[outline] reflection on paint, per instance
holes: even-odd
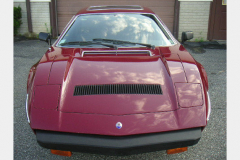
[[[201,78],[200,75],[199,71],[196,65],[195,64],[187,63],[184,62],[183,65],[186,73],[187,81],[193,83],[200,83]]]
[[[96,79],[98,83],[102,83],[104,80],[104,83],[131,83],[156,84],[160,84],[164,85],[164,69],[163,67],[159,67],[159,62],[151,62],[141,63],[131,63],[117,62],[119,63],[111,62],[103,62],[105,63],[99,62],[91,62],[91,63],[83,61],[81,63],[83,64],[79,65],[78,64],[78,60],[74,60],[74,68],[73,66],[71,72],[81,72],[82,75],[84,75],[81,82],[84,83],[86,78],[88,81],[92,81],[92,83],[96,83]],[[83,76],[81,76],[76,74],[70,74],[75,77],[79,77],[78,79]],[[147,69],[151,67],[152,65],[154,69]]]
[[[177,91],[178,98],[180,106],[183,107],[201,106],[203,103],[203,99],[202,95],[201,86],[200,84],[184,83],[175,83]]]

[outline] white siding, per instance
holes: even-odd
[[[205,2],[201,2],[191,1],[193,2],[187,1],[181,1],[180,4],[179,26],[179,39],[181,39],[181,35],[183,31],[193,31],[194,34],[194,38],[190,41],[203,40],[207,40],[208,28],[209,17],[210,11],[210,3],[212,2],[203,1]]]
[[[39,34],[39,32],[50,32],[50,18],[49,3],[47,2],[31,2],[31,12],[32,22],[33,32],[37,34]]]
[[[49,33],[50,31],[50,15],[49,6],[49,2],[32,2],[30,3],[31,9],[31,14],[32,24],[32,28],[34,33],[39,34],[39,32],[47,32],[47,29]],[[20,6],[22,10],[22,23],[19,29],[19,34],[23,34],[28,33],[28,26],[27,17],[26,2],[14,2],[14,6],[16,7]]]
[[[27,32],[28,32],[28,27],[27,16],[26,3],[24,2],[14,2],[14,7],[16,7],[20,6],[21,8],[22,16],[21,21],[22,19],[22,23],[18,31],[19,31],[19,34],[23,34]]]

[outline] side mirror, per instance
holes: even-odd
[[[49,33],[40,32],[39,35],[39,39],[48,43],[49,43],[50,35]]]
[[[187,40],[189,40],[193,38],[193,32],[191,31],[185,31],[187,32],[182,32],[182,44]]]
[[[49,44],[49,48],[51,48],[51,37],[50,33],[48,33],[40,32],[39,35],[39,39],[48,43]]]

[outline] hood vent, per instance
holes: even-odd
[[[76,86],[74,92],[74,96],[86,95],[90,95],[109,94],[156,94],[162,94],[161,86],[157,84],[105,84],[101,85],[88,85]]]

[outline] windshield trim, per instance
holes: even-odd
[[[158,22],[157,23],[157,24],[162,31],[166,37],[167,39],[169,35],[169,37],[172,41],[174,43],[170,45],[160,46],[154,46],[157,47],[164,47],[173,46],[177,44],[177,42],[173,36],[172,38],[171,32],[170,34],[168,29],[166,29],[166,28],[162,23],[161,21],[160,23],[159,17],[154,14],[150,13],[142,13],[136,12],[132,12],[130,13],[126,13],[128,14],[139,14],[143,15],[146,14],[154,16],[154,21]],[[72,26],[76,20],[79,16],[89,15],[96,14],[94,15],[109,14],[119,14],[124,13],[126,12],[115,12],[113,13],[95,13],[81,14],[77,15],[73,18],[72,16],[72,19],[68,22],[70,23],[67,28],[63,30],[65,32],[62,32],[62,33],[59,37],[56,44],[55,45],[56,47],[65,48],[74,48],[72,47],[63,46],[59,45],[60,42],[68,31]],[[127,48],[125,47],[117,47],[120,48]]]

